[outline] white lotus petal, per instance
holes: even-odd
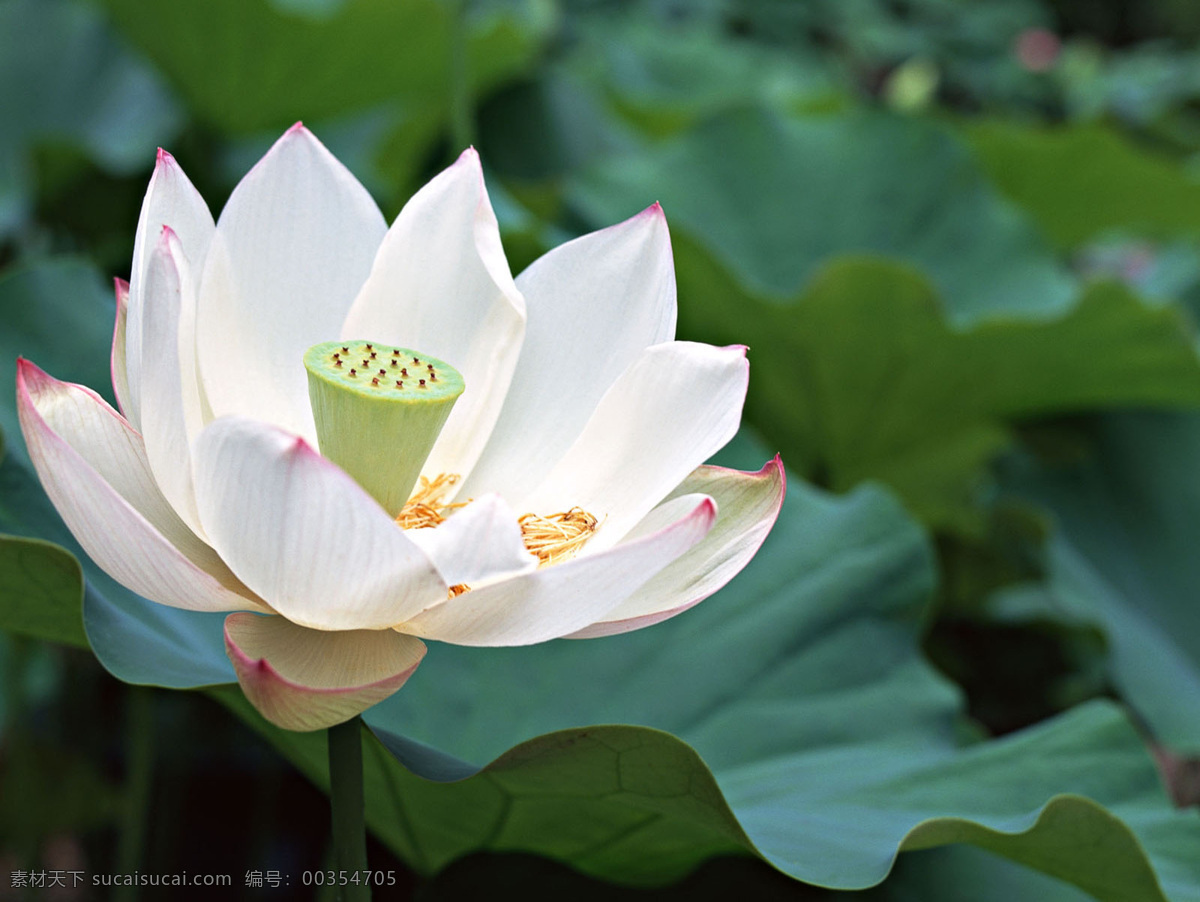
[[[703,538],[717,515],[715,503],[705,495],[689,495],[661,505],[626,542],[605,552],[579,558],[469,591],[445,602],[396,627],[405,633],[464,645],[501,646],[533,644],[572,633],[604,617],[651,578]]]
[[[723,348],[688,342],[671,342],[647,348],[603,397],[579,438],[541,485],[516,505],[520,510],[546,514],[578,506],[598,517],[602,524],[581,553],[591,555],[614,545],[687,475],[727,443],[737,431],[748,381],[748,367],[743,346]]]
[[[57,381],[26,360],[18,361],[18,413],[29,453],[48,496],[81,546],[105,572],[127,587],[153,601],[175,607],[204,611],[265,610],[251,592],[235,578],[213,550],[196,537],[170,506],[155,483],[140,437],[132,427],[89,388]]]
[[[193,334],[180,326],[194,321],[195,299],[194,286],[177,238],[168,226],[164,228],[159,244],[150,255],[145,278],[146,294],[155,301],[147,305],[143,315],[142,418],[146,453],[158,486],[179,515],[199,536],[204,536],[197,514],[193,487],[190,445],[203,426],[195,363]]]
[[[469,148],[458,161],[427,184],[406,204],[382,243],[371,274],[350,311],[340,333],[344,340],[365,340],[407,347],[446,361],[462,373],[466,386],[425,465],[426,474],[470,472],[497,418],[516,365],[525,325],[525,304],[512,279],[476,152]]]
[[[110,359],[111,379],[115,396],[121,413],[128,419],[129,394],[126,360],[126,340],[129,284],[118,277],[114,280],[115,296],[115,318]]]
[[[234,572],[282,614],[297,624],[317,629],[376,629],[394,625],[445,596],[449,589],[427,557],[374,501],[343,471],[317,454],[304,440],[273,426],[241,416],[217,419],[202,432],[193,449],[198,510],[208,537]]]
[[[387,226],[369,194],[311,133],[298,124],[287,132],[237,186],[220,217],[201,281],[197,322],[200,371],[213,415],[244,414],[279,425],[316,442],[302,355],[311,345],[336,338],[351,302],[365,280]]]
[[[169,226],[178,237],[187,260],[197,269],[204,263],[215,229],[212,215],[204,201],[172,156],[160,148],[153,174],[142,205],[136,233],[129,289],[129,306],[126,330],[126,358],[128,398],[121,398],[122,406],[134,428],[141,429],[141,376],[143,356],[143,316],[146,305],[154,302],[153,296],[146,293],[145,280],[152,251],[159,242],[164,225]]]
[[[332,632],[306,629],[278,616],[264,617],[252,614],[231,614],[225,621],[225,647],[246,696],[266,719],[287,730],[304,731],[324,729],[347,720],[397,691],[415,670],[426,652],[424,644],[415,638],[388,630],[356,630]]]
[[[713,498],[718,506],[718,519],[705,539],[681,556],[598,622],[573,634],[568,638],[590,638],[627,632],[660,622],[681,613],[719,590],[744,568],[760,547],[776,520],[786,491],[786,478],[781,460],[778,456],[756,473],[711,466],[698,467],[672,494],[672,498],[694,493],[703,493]]]
[[[435,564],[445,582],[451,585],[466,584],[471,585],[534,570],[538,563],[536,558],[526,550],[517,516],[497,494],[474,500],[437,527],[410,530],[405,534],[424,551]]]
[[[484,454],[461,490],[466,495],[498,490],[511,502],[534,489],[580,434],[599,401],[616,379],[647,347],[674,339],[676,320],[675,281],[668,230],[661,208],[656,204],[630,220],[564,244],[536,260],[516,281],[526,300],[529,319],[517,369],[501,413]]]

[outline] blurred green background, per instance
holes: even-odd
[[[1200,803],[1200,374],[1195,317],[1200,305],[1200,12],[1183,0],[220,0],[0,0],[0,429],[0,532],[60,540],[38,515],[10,396],[15,356],[54,361],[53,374],[106,391],[112,276],[127,277],[138,210],[159,144],[171,150],[216,212],[240,177],[289,124],[301,118],[369,188],[390,220],[418,186],[472,142],[479,148],[514,273],[552,246],[662,201],[670,223],[679,283],[680,337],[752,347],[747,424],[800,480],[840,496],[870,480],[898,499],[933,549],[937,583],[918,618],[922,654],[963,693],[962,740],[1005,736],[1096,699],[1115,699],[1129,711],[1178,805]],[[311,889],[245,889],[246,871],[317,869],[328,859],[326,806],[318,789],[209,695],[131,688],[112,678],[72,632],[37,606],[79,585],[72,559],[31,541],[0,545],[0,595],[25,618],[0,637],[0,898],[21,898],[7,874],[20,868],[231,872],[234,897],[310,898]],[[726,847],[680,883],[630,889],[529,853],[478,852],[432,875],[379,841],[371,858],[421,899],[477,898],[511,888],[535,899],[564,891],[580,898],[803,899],[833,897]],[[878,898],[941,899],[1011,874],[986,852],[905,851]],[[1083,898],[1058,882],[1018,884],[1043,899]],[[1200,898],[1200,875],[1180,877],[1178,898]]]

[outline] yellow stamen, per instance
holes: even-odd
[[[544,516],[532,513],[523,514],[519,519],[523,542],[527,550],[537,558],[539,567],[549,566],[572,558],[597,530],[599,522],[595,516],[579,507],[574,507],[567,511]],[[443,473],[432,479],[421,475],[417,486],[395,521],[403,529],[435,527],[444,522],[449,515],[469,502],[443,503],[443,498],[461,479],[459,474]],[[449,588],[449,597],[453,598],[470,591],[470,586],[459,584]]]
[[[418,485],[394,521],[403,529],[412,529],[439,526],[453,510],[466,505],[467,501],[442,505],[442,499],[461,478],[459,474],[443,473],[431,480],[424,476],[419,477]]]
[[[529,512],[519,518],[524,543],[527,549],[538,558],[539,567],[545,567],[573,557],[597,529],[598,521],[595,516],[578,507],[574,507],[567,511],[543,516]]]

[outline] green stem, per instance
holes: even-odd
[[[4,768],[0,770],[0,795],[6,795],[14,800],[20,797],[29,775],[35,772],[37,751],[26,708],[26,673],[32,650],[32,641],[19,636],[0,635],[0,660],[6,664],[3,684],[0,689],[4,693],[7,710],[1,746],[6,746]],[[33,870],[38,863],[42,835],[31,830],[20,830],[14,837],[15,863],[23,869]],[[37,891],[27,886],[20,897],[24,899],[36,899]],[[23,795],[26,802],[36,801],[26,791]]]
[[[361,719],[356,716],[351,720],[328,729],[328,742],[332,820],[332,842],[337,870],[346,872],[351,879],[358,871],[359,882],[342,885],[341,899],[345,902],[368,902],[371,898],[370,885],[366,879],[368,869],[364,809]]]
[[[468,0],[456,0],[451,6],[450,67],[450,103],[452,150],[454,157],[474,142],[474,129],[468,53],[469,32],[467,10]]]
[[[147,818],[152,784],[154,751],[153,690],[134,686],[127,691],[126,732],[126,771],[124,795],[117,854],[117,869],[119,873],[128,874],[140,871],[146,837]],[[120,886],[114,891],[113,898],[117,902],[131,902],[138,897],[138,888],[133,886]]]

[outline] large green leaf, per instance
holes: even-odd
[[[1007,121],[992,120],[966,126],[965,132],[980,161],[999,189],[1035,217],[1046,234],[1059,246],[1068,250],[1107,230],[1140,230],[1155,235],[1200,234],[1200,182],[1175,160],[1140,147],[1106,126],[1090,124],[1038,128]]]
[[[1200,608],[1196,594],[1200,573],[1196,552],[1200,529],[1195,513],[1200,507],[1200,415],[1132,413],[1102,417],[1090,432],[1083,460],[1010,468],[1008,486],[1046,504],[1061,528],[1048,550],[1048,585],[1011,590],[996,600],[1000,611],[1010,617],[1044,616],[1099,625],[1108,637],[1112,680],[1160,741],[1180,752],[1200,755]]]
[[[899,861],[896,870],[876,892],[865,894],[865,902],[957,902],[1013,902],[1017,900],[1036,900],[1040,902],[1087,902],[1093,897],[1070,884],[1049,877],[976,847],[958,845],[911,853]]]
[[[406,109],[448,108],[455,5],[435,0],[349,0],[306,12],[269,0],[177,0],[149,5],[139,0],[103,0],[123,32],[167,74],[203,119],[237,133],[284,126],[295,120],[336,116],[384,102]],[[477,92],[522,69],[530,62],[553,20],[548,4],[527,0],[472,19],[469,31],[469,77]]]
[[[0,629],[44,640],[87,648],[82,622],[83,578],[78,561],[67,551],[49,542],[0,534]]]
[[[831,256],[870,251],[913,264],[929,274],[956,324],[1003,314],[1050,316],[1069,305],[1076,286],[1020,214],[991,189],[964,148],[944,130],[919,120],[864,113],[786,118],[759,110],[745,110],[716,117],[660,147],[598,164],[574,180],[567,196],[595,226],[606,225],[627,217],[657,198],[662,202],[674,227],[715,259],[746,292],[783,302],[798,295]]]

